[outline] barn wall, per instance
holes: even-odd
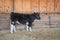
[[[4,13],[0,13],[0,30],[5,29],[9,29],[10,27],[9,28],[10,24],[9,26],[10,22],[9,24],[10,20],[10,14],[5,13],[4,15]]]
[[[14,11],[18,12],[22,12],[22,7],[23,9],[22,5],[23,7],[22,2],[22,0],[15,0],[14,3],[14,8],[15,10]]]
[[[20,13],[30,13],[36,11],[37,12],[41,12],[40,16],[41,14],[41,20],[40,21],[36,21],[34,22],[35,26],[33,27],[37,28],[44,27],[49,27],[49,15],[51,17],[50,22],[51,20],[51,26],[53,27],[57,27],[55,26],[59,27],[60,25],[60,15],[58,14],[49,14],[51,15],[47,14],[48,15],[42,13],[56,13],[60,12],[60,0],[14,0],[14,11]],[[9,27],[10,16],[10,12],[13,11],[13,0],[0,0],[0,29],[4,29],[4,28],[8,29]],[[20,24],[20,26],[21,26],[21,25]]]
[[[37,11],[35,12],[39,12],[39,0],[31,0],[31,8],[32,12]]]
[[[48,12],[46,13],[50,12],[54,12],[52,13],[56,12],[60,12],[60,7],[59,9],[60,5],[60,0],[14,0],[14,11],[17,12],[25,12],[23,13],[31,12],[35,11],[43,13],[43,12],[45,13]],[[8,13],[6,12],[10,13],[12,11],[13,7],[13,0],[0,0],[0,14],[1,12],[5,12]]]
[[[54,0],[47,0],[47,12],[54,12]]]
[[[0,0],[0,13],[5,12],[3,13],[8,13],[12,11],[12,0]]]
[[[0,12],[4,11],[3,10],[3,0],[0,0]]]
[[[60,7],[60,0],[18,0],[18,2],[15,0],[15,7],[16,7],[15,9],[17,13],[19,11],[20,12],[20,11],[26,13],[26,12],[34,12],[35,10],[36,12],[46,13],[47,12],[48,13],[60,12],[59,6]],[[21,10],[19,10],[19,7]],[[19,4],[21,5],[19,6]],[[18,8],[17,10],[16,8]],[[17,11],[18,10],[18,11]]]
[[[60,0],[55,0],[55,12],[60,12]]]

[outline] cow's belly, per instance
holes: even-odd
[[[16,21],[17,24],[25,24],[29,21],[23,20],[19,20],[21,21]]]

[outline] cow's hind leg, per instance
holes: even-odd
[[[13,31],[14,27],[13,29],[14,25],[12,23],[10,26],[10,32],[13,33]]]
[[[15,25],[13,30],[15,31],[13,32],[16,32],[16,28]]]
[[[31,32],[32,31],[32,27],[29,27],[29,31]]]
[[[10,31],[11,33],[16,32],[15,24],[16,23],[12,22],[10,24]]]
[[[26,25],[26,30],[28,31],[32,31],[32,23],[27,22]]]
[[[32,23],[29,23],[28,27],[29,25],[29,30],[31,33],[32,29]]]

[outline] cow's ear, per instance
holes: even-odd
[[[37,12],[34,12],[34,14],[37,14]]]
[[[15,12],[10,12],[13,13]]]
[[[34,13],[35,15],[35,12]]]

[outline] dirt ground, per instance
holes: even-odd
[[[0,40],[60,40],[60,28],[42,28],[38,30],[37,29],[33,29],[33,31],[31,32],[29,32],[25,30],[17,30],[17,32],[12,34],[8,31],[10,30],[0,31]]]

